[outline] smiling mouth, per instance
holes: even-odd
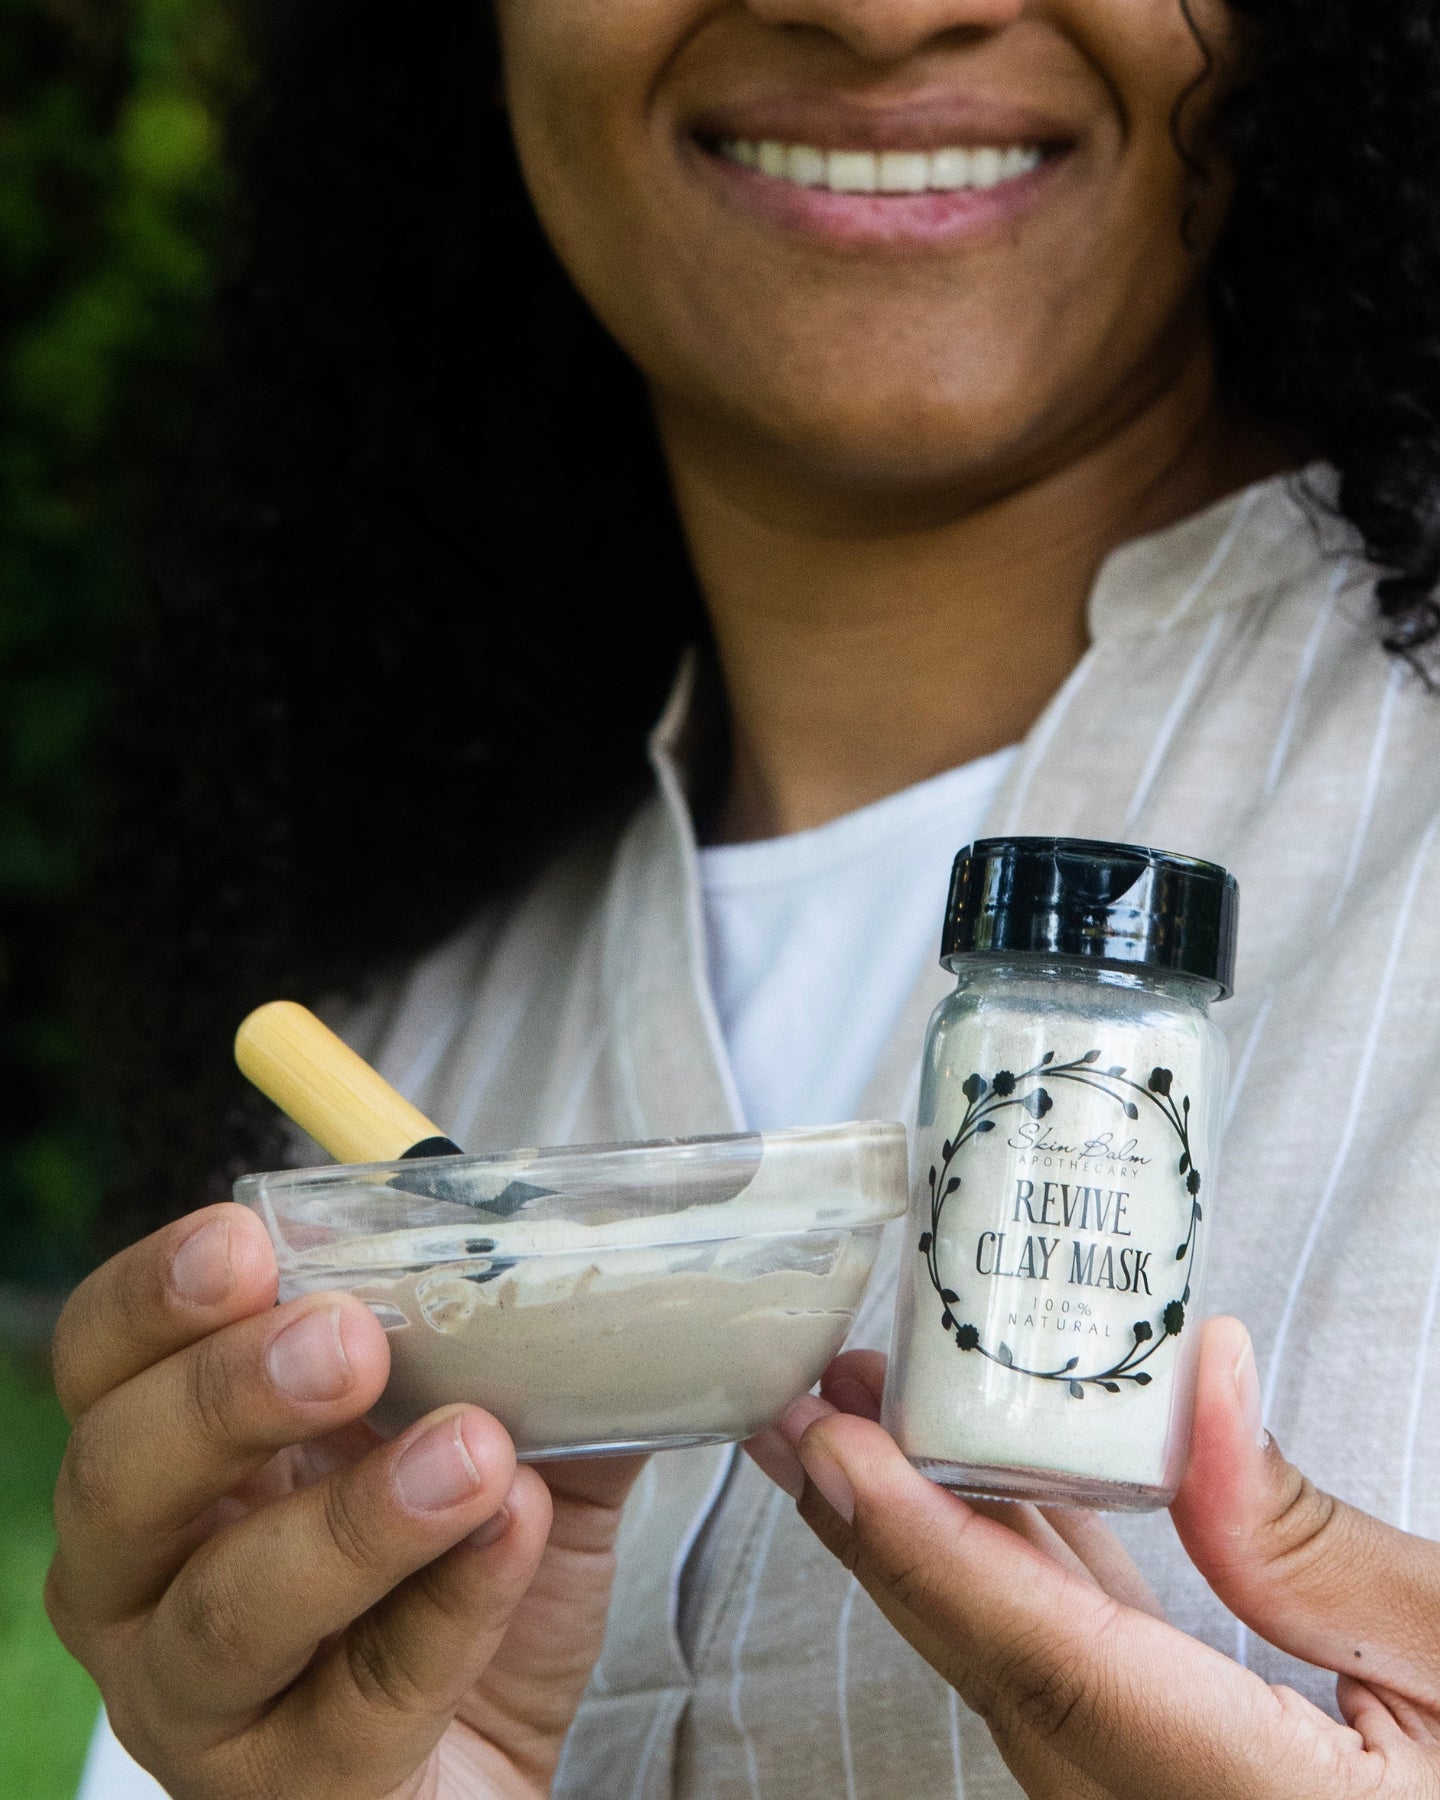
[[[1046,159],[1046,151],[1038,145],[944,147],[932,151],[849,149],[822,149],[812,145],[766,140],[726,139],[714,145],[714,153],[728,161],[783,184],[844,194],[906,195],[992,191],[1032,174]]]

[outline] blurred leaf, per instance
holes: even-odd
[[[210,173],[215,153],[215,133],[210,115],[196,95],[172,90],[136,95],[125,110],[118,130],[118,149],[123,168],[138,184],[171,193],[202,185]]]

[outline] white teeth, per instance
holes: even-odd
[[[879,190],[888,193],[919,193],[927,190],[930,168],[930,158],[926,153],[898,152],[882,152],[878,159]]]
[[[763,141],[757,147],[758,167],[761,173],[776,178],[781,178],[785,175],[786,161],[786,149],[782,143],[771,141]]]
[[[1044,153],[1035,146],[964,148],[946,148],[931,152],[907,151],[829,150],[777,141],[726,140],[719,147],[722,157],[770,177],[806,187],[825,188],[835,192],[905,194],[993,189],[1039,168]]]
[[[999,184],[1006,176],[1008,154],[993,148],[984,148],[973,152],[974,181],[977,188],[991,188]]]
[[[796,184],[808,187],[818,187],[826,184],[828,167],[826,155],[817,149],[807,146],[792,146],[786,152],[785,177]]]
[[[835,192],[877,192],[879,184],[878,157],[873,153],[861,151],[830,151],[827,160],[827,186]]]
[[[931,166],[930,179],[939,191],[954,191],[972,185],[975,168],[975,154],[965,149],[946,149],[934,153],[930,159]]]

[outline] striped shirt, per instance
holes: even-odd
[[[1238,996],[1215,1014],[1230,1038],[1234,1075],[1207,1299],[1249,1322],[1260,1362],[1267,1420],[1291,1457],[1331,1491],[1404,1528],[1440,1532],[1440,1371],[1440,1082],[1440,698],[1377,644],[1373,569],[1296,480],[1276,479],[1115,554],[1090,599],[1091,648],[1028,736],[990,820],[990,830],[1138,840],[1216,860],[1237,871],[1244,895]],[[627,1508],[610,1630],[555,1790],[579,1800],[997,1800],[1019,1794],[983,1729],[804,1528],[792,1504],[731,1449],[655,1457]],[[351,1018],[348,1035],[441,1124],[474,1149],[734,1130],[739,1110],[707,981],[696,850],[676,747],[687,708],[684,680],[651,745],[657,789],[622,830],[563,855],[522,897],[491,909]],[[1333,1708],[1333,1677],[1292,1662],[1242,1630],[1189,1566],[1163,1513],[1117,1526],[1178,1626]],[[919,982],[864,1099],[866,1116],[912,1118],[925,1020],[950,982],[937,966]],[[893,1230],[854,1339],[883,1348],[901,1250]]]

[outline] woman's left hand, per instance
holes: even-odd
[[[1239,1322],[1220,1318],[1205,1327],[1191,1463],[1171,1515],[1189,1556],[1225,1604],[1254,1631],[1287,1652],[1336,1673],[1341,1725],[1289,1689],[1275,1687],[1165,1623],[1113,1535],[1096,1519],[1013,1507],[975,1508],[918,1475],[877,1422],[884,1363],[878,1355],[854,1352],[833,1364],[819,1398],[796,1402],[779,1431],[755,1446],[761,1467],[785,1481],[788,1443],[806,1474],[799,1510],[820,1538],[860,1581],[892,1623],[983,1718],[1030,1800],[1313,1800],[1429,1800],[1440,1795],[1440,1549],[1326,1496],[1290,1465],[1259,1428],[1259,1391],[1248,1336]]]

